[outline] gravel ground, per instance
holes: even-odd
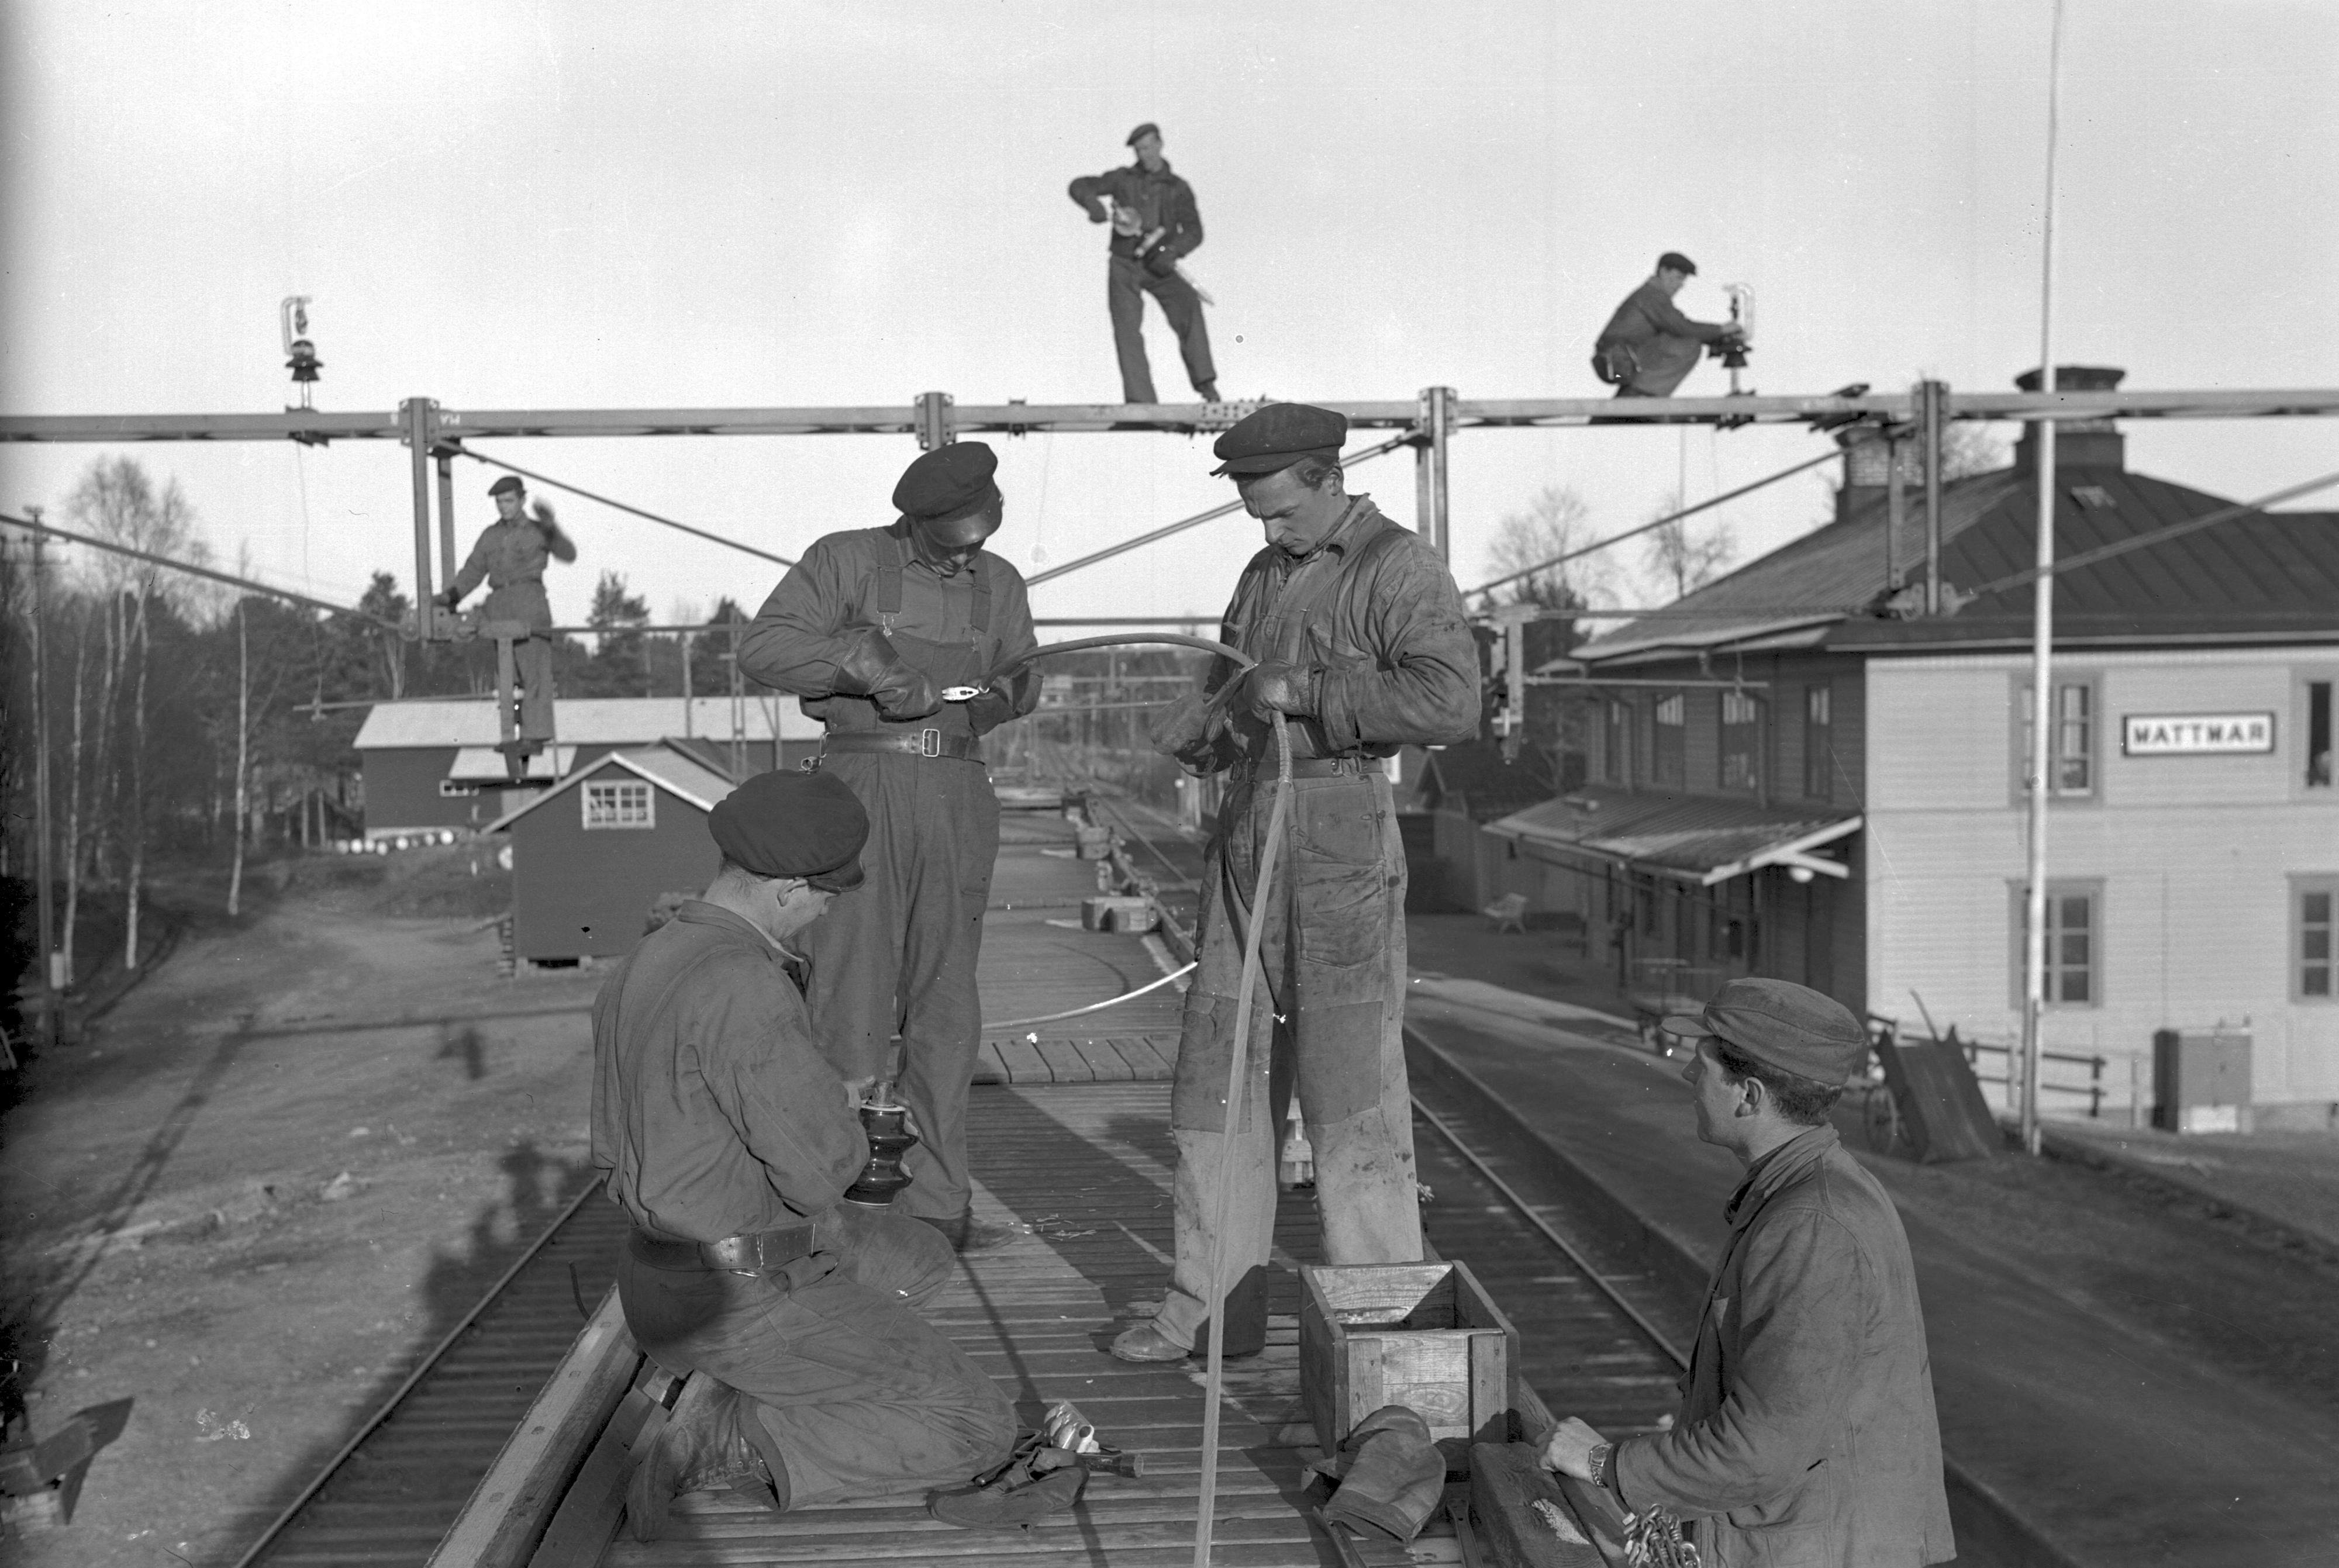
[[[262,907],[236,922],[192,910],[193,932],[84,1040],[34,1064],[0,1129],[0,1266],[7,1319],[36,1433],[82,1408],[126,1397],[135,1402],[123,1437],[95,1459],[70,1527],[7,1543],[8,1559],[43,1568],[229,1563],[585,1181],[593,971],[497,979],[498,935],[481,918],[508,901],[505,881],[459,848],[379,859],[316,859],[262,870]]]

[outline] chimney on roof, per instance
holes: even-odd
[[[2058,421],[2057,468],[2087,467],[2124,468],[2124,439],[2109,419]],[[2061,364],[2058,368],[2058,391],[2116,391],[2126,374],[2123,368]],[[2013,468],[2018,472],[2036,473],[2038,422],[2027,422],[2015,448]],[[2043,373],[2035,368],[2018,376],[2015,385],[2022,391],[2035,393],[2044,390]]]
[[[1843,476],[1836,496],[1835,520],[1843,522],[1861,508],[1884,498],[1891,474],[1893,443],[1869,438],[1868,431],[1847,430],[1835,437],[1844,454]],[[1905,497],[1921,491],[1924,473],[1922,442],[1913,438],[1898,442],[1900,477]]]

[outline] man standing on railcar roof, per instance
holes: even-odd
[[[1347,421],[1336,411],[1278,403],[1258,410],[1220,437],[1213,449],[1268,540],[1244,569],[1223,622],[1222,639],[1260,662],[1243,674],[1221,657],[1199,693],[1165,712],[1155,726],[1156,745],[1197,773],[1227,772],[1229,784],[1209,853],[1199,920],[1199,970],[1186,1000],[1171,1113],[1178,1149],[1175,1270],[1159,1316],[1120,1335],[1111,1352],[1125,1360],[1166,1361],[1205,1352],[1212,1282],[1227,1290],[1225,1354],[1254,1354],[1265,1342],[1265,1277],[1276,1208],[1275,1141],[1294,1082],[1315,1161],[1326,1260],[1337,1264],[1417,1261],[1422,1255],[1409,1093],[1400,1031],[1406,984],[1405,860],[1384,760],[1404,744],[1456,744],[1475,734],[1480,708],[1478,656],[1452,575],[1417,537],[1379,514],[1368,497],[1346,495],[1338,457]],[[1294,762],[1286,836],[1265,908],[1255,898],[1279,771],[1270,715],[1287,715]],[[1250,919],[1264,921],[1246,1079],[1227,1104],[1245,939]],[[1221,1165],[1229,1137],[1236,1139],[1229,1232],[1216,1233]]]
[[[593,1007],[592,1159],[633,1222],[617,1280],[628,1330],[662,1367],[690,1378],[666,1425],[638,1463],[627,1492],[629,1530],[644,1542],[661,1534],[674,1496],[725,1487],[781,1511],[957,1484],[1007,1458],[1018,1434],[1011,1402],[965,1354],[918,1316],[955,1271],[950,1246],[929,1227],[840,1201],[870,1154],[855,1109],[863,1087],[843,1080],[820,1052],[782,945],[818,920],[834,895],[860,887],[868,816],[841,780],[791,772],[754,775],[708,814],[723,866],[705,893],[646,938],[603,985]]]
[[[1662,1028],[1693,1042],[1695,1054],[1682,1076],[1693,1087],[1697,1137],[1733,1153],[1747,1171],[1724,1209],[1731,1235],[1712,1280],[1673,1428],[1610,1444],[1581,1419],[1565,1419],[1545,1441],[1545,1465],[1609,1489],[1626,1511],[1683,1520],[1708,1568],[1790,1563],[1824,1568],[1920,1568],[1955,1556],[1924,1326],[1906,1235],[1893,1203],[1873,1177],[1843,1150],[1827,1114],[1868,1050],[1862,1027],[1845,1007],[1819,992],[1781,980],[1733,979],[1695,1016],[1667,1017]]]
[[[553,622],[542,579],[548,558],[570,563],[577,557],[575,545],[559,527],[549,506],[538,500],[531,516],[524,512],[524,481],[508,473],[489,488],[499,518],[482,531],[465,563],[438,598],[450,611],[484,579],[491,589],[480,610],[484,621],[520,621],[537,635],[549,631]],[[555,739],[553,662],[550,640],[541,634],[516,640],[513,652],[518,687],[518,741],[522,754],[541,750]]]
[[[999,808],[980,749],[981,735],[1037,705],[1039,680],[1030,670],[996,690],[990,676],[1037,646],[1023,579],[1011,564],[982,547],[1004,515],[993,451],[972,440],[936,448],[910,464],[892,495],[899,517],[893,527],[830,534],[815,541],[770,595],[741,644],[740,665],[748,676],[799,696],[804,711],[826,723],[819,769],[844,781],[860,799],[873,823],[865,856],[870,885],[805,935],[809,1002],[821,1045],[847,1079],[886,1076],[893,1037],[903,1040],[898,1087],[923,1139],[904,1159],[913,1184],[894,1200],[906,1214],[941,1228],[963,1251],[1000,1245],[1015,1233],[972,1220],[964,1119],[982,1024],[975,975],[999,834]],[[982,688],[971,701],[944,702],[943,689],[962,685]]]
[[[1143,298],[1148,291],[1155,297],[1178,340],[1189,379],[1202,399],[1215,402],[1219,396],[1202,299],[1178,264],[1202,243],[1203,231],[1191,185],[1170,170],[1158,125],[1149,122],[1135,127],[1126,141],[1138,158],[1133,164],[1071,181],[1068,194],[1096,222],[1114,225],[1109,251],[1108,301],[1126,402],[1146,404],[1158,402],[1142,335]]]

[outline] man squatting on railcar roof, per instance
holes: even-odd
[[[1777,979],[1734,979],[1695,1017],[1668,1017],[1662,1027],[1695,1045],[1683,1076],[1693,1088],[1697,1137],[1732,1152],[1747,1171],[1724,1209],[1730,1238],[1709,1287],[1673,1428],[1610,1444],[1581,1419],[1566,1418],[1546,1440],[1545,1465],[1610,1490],[1626,1511],[1682,1521],[1708,1568],[1789,1563],[1814,1568],[1918,1568],[1954,1557],[1926,1337],[1908,1243],[1896,1208],[1877,1181],[1842,1149],[1827,1113],[1864,1057],[1868,1042],[1852,1013],[1822,993]]]
[[[1452,575],[1417,536],[1386,518],[1365,495],[1347,496],[1337,458],[1347,421],[1334,410],[1272,403],[1237,423],[1213,447],[1268,541],[1242,571],[1220,636],[1259,663],[1243,674],[1221,657],[1199,693],[1165,710],[1154,725],[1155,745],[1196,773],[1225,772],[1229,785],[1207,858],[1198,926],[1199,970],[1186,999],[1170,1116],[1177,1146],[1174,1270],[1160,1314],[1122,1332],[1110,1348],[1121,1359],[1161,1362],[1205,1353],[1212,1284],[1226,1291],[1224,1355],[1253,1355],[1265,1344],[1265,1277],[1276,1211],[1275,1141],[1293,1085],[1315,1157],[1325,1259],[1334,1265],[1417,1261],[1422,1255],[1410,1099],[1400,1033],[1406,985],[1405,859],[1384,760],[1402,745],[1463,742],[1475,733],[1479,706],[1478,656]],[[1279,768],[1270,717],[1286,715],[1293,757],[1287,836],[1266,908],[1255,898]],[[1247,1072],[1230,1112],[1227,1100],[1247,920],[1264,921]],[[1227,1234],[1216,1234],[1221,1159],[1229,1136],[1236,1143]]]
[[[860,883],[869,819],[851,788],[832,774],[755,774],[708,814],[723,867],[706,892],[646,938],[604,984],[595,1002],[592,1158],[633,1222],[617,1276],[626,1323],[643,1350],[671,1373],[690,1376],[667,1424],[638,1464],[627,1494],[629,1528],[638,1540],[656,1539],[676,1494],[726,1486],[780,1510],[955,1485],[1007,1460],[1018,1436],[1012,1403],[959,1347],[919,1315],[948,1281],[956,1257],[949,1238],[931,1225],[839,1201],[869,1155],[856,1108],[866,1083],[847,1083],[824,1057],[790,970],[789,940]]]

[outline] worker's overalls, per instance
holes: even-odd
[[[861,887],[837,898],[800,939],[811,968],[806,997],[824,1051],[847,1080],[884,1074],[893,1036],[903,1039],[897,1097],[912,1111],[921,1140],[903,1161],[913,1184],[894,1200],[897,1211],[922,1218],[953,1220],[971,1208],[964,1114],[982,1024],[976,976],[984,913],[999,843],[999,806],[964,704],[946,704],[934,715],[903,723],[888,722],[864,698],[806,699],[838,745],[825,745],[818,765],[846,782],[871,818]],[[950,578],[909,569],[912,546],[899,538],[900,560],[872,574],[841,630],[878,626],[899,654],[941,686],[983,682],[996,656],[989,628],[991,596],[978,563]],[[866,752],[841,748],[871,733],[913,737],[916,752]]]
[[[1170,1342],[1194,1347],[1205,1322],[1212,1257],[1223,1288],[1233,1289],[1269,1261],[1277,1199],[1276,1144],[1295,1088],[1313,1154],[1325,1261],[1338,1264],[1418,1261],[1422,1250],[1408,1086],[1400,1032],[1406,967],[1406,865],[1385,764],[1374,756],[1331,757],[1313,720],[1289,720],[1295,772],[1281,853],[1265,907],[1252,908],[1278,777],[1272,735],[1255,736],[1248,763],[1235,770],[1209,853],[1199,917],[1199,971],[1186,998],[1170,1120],[1180,1157],[1175,1184],[1176,1254],[1172,1281],[1155,1326]],[[1374,656],[1348,644],[1327,612],[1342,577],[1362,569],[1397,527],[1382,519],[1387,534],[1365,537],[1338,557],[1326,548],[1297,566],[1264,616],[1239,640],[1245,652],[1262,659],[1352,667]],[[1226,1098],[1245,944],[1251,919],[1263,920],[1260,982],[1254,991],[1248,1069],[1235,1115],[1233,1181],[1225,1235],[1215,1236],[1227,1122]],[[1244,1313],[1229,1303],[1227,1349],[1246,1352]]]

